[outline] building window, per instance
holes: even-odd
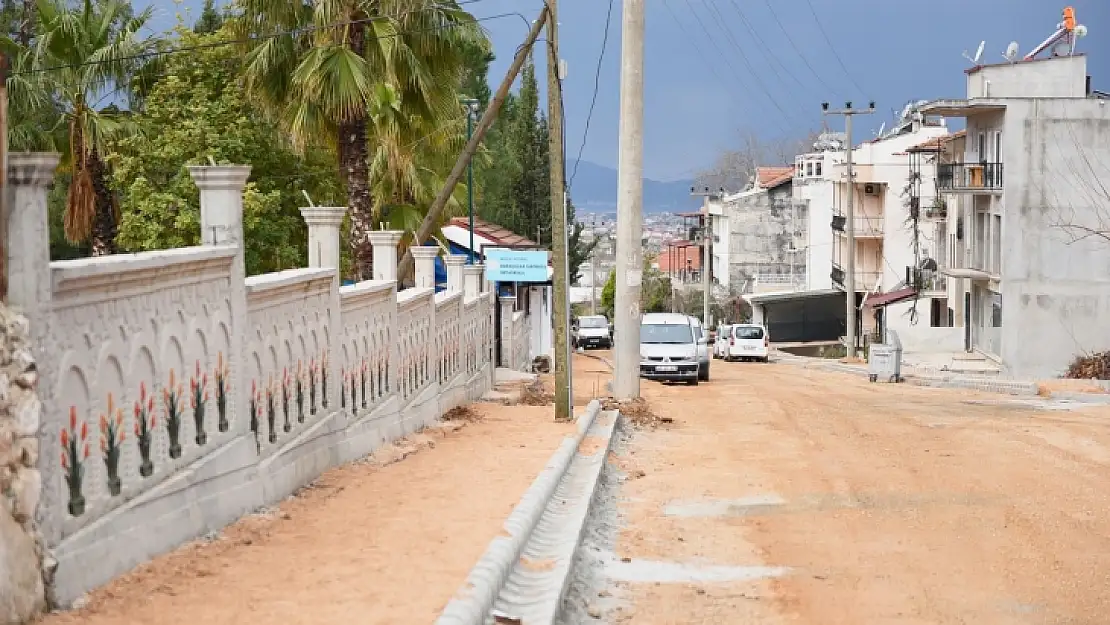
[[[814,171],[816,176],[821,176],[822,174],[822,163],[820,162],[816,162]]]
[[[985,163],[987,160],[987,149],[986,136],[984,132],[979,132],[977,136],[977,149],[976,160],[981,163]]]
[[[811,162],[807,162],[806,165],[806,176],[812,176],[813,174],[813,163]]]
[[[989,290],[989,295],[992,307],[991,318],[991,327],[998,328],[1002,328],[1002,298],[1001,294]]]

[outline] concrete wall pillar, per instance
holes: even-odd
[[[52,182],[60,157],[53,153],[15,153],[8,155],[8,185],[6,201],[9,213],[7,217],[6,265],[8,288],[8,304],[36,323],[44,320],[52,296],[50,266],[49,220],[47,204],[48,186]]]
[[[501,366],[511,369],[516,369],[518,363],[515,362],[513,351],[514,346],[513,339],[513,317],[515,304],[517,298],[513,296],[500,297],[500,317],[501,351],[502,361]]]
[[[464,269],[466,266],[467,256],[462,254],[449,254],[444,257],[447,270],[447,287],[448,293],[454,294],[464,292],[465,287],[464,282]]]
[[[327,400],[329,406],[341,406],[340,394],[345,392],[341,378],[341,363],[338,355],[342,353],[342,332],[338,331],[342,326],[341,310],[342,306],[339,290],[341,282],[340,268],[341,228],[348,207],[302,207],[300,211],[308,227],[309,268],[331,268],[333,272],[329,326],[331,330],[328,334],[331,343],[329,353],[333,355],[326,363],[328,379],[340,382],[328,385]]]
[[[347,211],[346,206],[330,207],[302,207],[300,211],[308,227],[308,248],[309,256],[308,263],[309,267],[318,268],[330,267],[339,272],[341,243],[340,238],[340,230]]]
[[[483,267],[479,264],[464,265],[462,269],[464,281],[464,291],[466,299],[472,299],[478,297],[481,293]]]
[[[370,231],[369,236],[373,250],[373,271],[375,280],[397,281],[397,250],[403,231]]]
[[[201,228],[201,243],[207,246],[235,246],[238,250],[230,270],[230,319],[228,355],[229,384],[233,393],[232,432],[251,437],[247,377],[248,365],[245,344],[248,321],[246,297],[243,216],[243,191],[251,170],[250,166],[228,165],[224,166],[189,166],[188,170],[200,192]]]
[[[435,259],[439,254],[439,248],[431,246],[415,246],[410,249],[415,262],[415,288],[435,288]]]

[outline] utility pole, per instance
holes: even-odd
[[[828,102],[822,103],[822,109],[825,115],[843,115],[845,119],[846,147],[846,176],[847,190],[846,195],[847,209],[845,222],[847,243],[845,275],[845,286],[847,307],[846,332],[847,353],[849,358],[857,358],[857,351],[855,265],[854,187],[852,119],[855,115],[873,114],[876,105],[872,100],[867,110],[854,109],[849,100],[841,110],[829,110]]]
[[[712,249],[712,233],[710,207],[710,202],[720,197],[715,194],[711,193],[706,186],[703,192],[695,192],[692,187],[692,195],[703,197],[703,211],[704,215],[702,223],[701,236],[703,299],[703,330],[708,333],[710,325],[710,300],[712,261],[711,253]]]
[[[472,159],[467,164],[467,191],[469,226],[469,245],[468,264],[474,264],[476,251],[475,248],[475,240],[474,191],[473,168]],[[463,102],[466,108],[467,118],[467,138],[468,142],[472,139],[474,118],[481,103],[476,99],[465,99]]]
[[[547,20],[547,43],[548,105],[551,218],[552,227],[551,246],[553,259],[554,323],[554,349],[555,417],[557,421],[570,420],[572,416],[571,377],[571,353],[568,337],[569,312],[567,195],[564,174],[562,93],[558,47],[558,29],[557,0],[545,0],[548,9]]]
[[[616,400],[630,400],[640,398],[640,306],[643,275],[642,225],[643,167],[643,91],[645,7],[645,0],[623,0],[620,94],[617,229],[614,353],[615,369],[613,389]]]

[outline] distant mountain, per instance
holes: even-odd
[[[574,204],[580,212],[616,212],[618,173],[615,169],[586,161],[582,161],[578,167],[571,191]],[[643,190],[643,207],[645,213],[682,212],[698,210],[702,203],[701,198],[691,197],[690,192],[693,180],[684,180],[663,182],[645,178]],[[568,176],[572,173],[574,166],[573,162],[568,164]]]

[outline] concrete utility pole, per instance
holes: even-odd
[[[846,173],[847,191],[846,195],[847,207],[845,223],[847,243],[845,266],[845,286],[847,307],[846,332],[847,353],[849,358],[857,357],[855,264],[854,190],[852,119],[855,115],[872,114],[876,105],[872,100],[867,110],[854,109],[850,101],[845,103],[845,108],[840,110],[829,110],[828,102],[822,103],[822,109],[825,115],[842,115],[845,119],[846,147]]]
[[[7,55],[0,51],[0,302],[6,302],[8,289],[7,276],[7,226],[8,222],[7,203],[8,119],[8,104],[7,81],[9,70],[9,61]]]
[[[645,0],[623,0],[622,21],[622,62],[620,82],[620,100],[616,268],[614,354],[615,371],[613,389],[616,400],[627,400],[640,398],[639,367],[640,363],[639,338],[641,289],[643,277],[642,223],[643,167],[643,86],[645,14]]]
[[[703,328],[707,335],[710,327],[710,301],[712,262],[712,224],[710,210],[710,202],[720,197],[710,192],[707,186],[703,192],[695,192],[692,187],[692,195],[702,197],[704,215],[701,236],[703,296]]]
[[[557,0],[546,0],[547,10],[547,50],[549,147],[550,159],[550,196],[551,206],[554,308],[554,348],[555,420],[570,420],[572,416],[571,382],[570,378],[571,360],[568,332],[569,314],[567,197],[564,177],[563,126],[562,94],[558,48]]]

